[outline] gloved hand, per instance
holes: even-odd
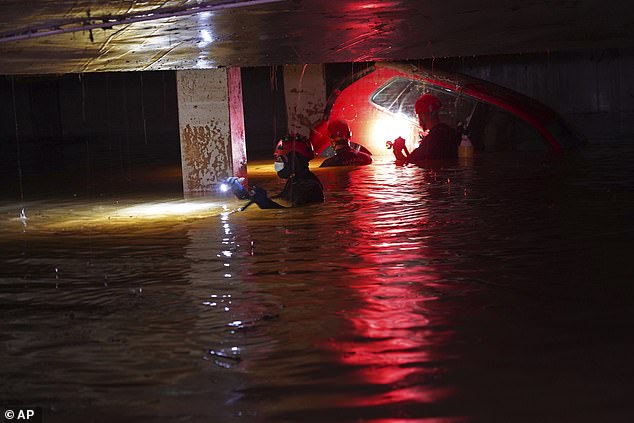
[[[253,186],[250,191],[251,198],[256,204],[260,205],[264,203],[268,200],[269,200],[268,196],[267,191],[259,187],[255,186]]]
[[[229,177],[224,181],[230,188],[235,196],[239,199],[245,199],[249,198],[249,193],[243,185],[245,178]]]
[[[392,146],[394,150],[402,151],[402,150],[406,148],[405,141],[405,139],[401,137],[397,137],[392,143]]]
[[[409,153],[405,144],[405,138],[399,137],[391,143],[394,155],[397,160],[402,161],[406,161]]]
[[[251,201],[258,205],[261,209],[282,208],[283,207],[269,198],[267,192],[263,189],[257,186],[253,186],[250,191]]]

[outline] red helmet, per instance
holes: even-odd
[[[431,94],[422,94],[417,100],[415,104],[415,111],[417,115],[423,113],[427,114],[432,113],[438,111],[441,107],[441,103],[439,99],[435,96]]]
[[[316,154],[308,138],[300,134],[288,134],[278,141],[274,151],[274,157],[285,156],[292,152],[294,152],[310,160],[314,158]]]
[[[352,135],[348,125],[345,121],[341,120],[334,120],[328,124],[328,130],[330,134],[331,138],[339,138],[350,139]]]

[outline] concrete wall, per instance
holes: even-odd
[[[250,158],[271,159],[276,141],[289,132],[297,132],[308,136],[311,125],[322,117],[326,101],[326,78],[323,65],[287,65],[281,66],[242,68],[244,92],[246,139]]]
[[[588,137],[591,142],[598,143],[621,141],[634,141],[634,50],[615,50],[488,57],[440,60],[435,64],[505,86],[539,100],[561,113],[575,127]]]
[[[64,191],[79,195],[99,193],[133,187],[145,189],[149,186],[136,177],[136,170],[148,166],[180,165],[176,85],[173,71],[172,72],[106,73],[35,76],[0,76],[0,194],[19,195],[19,177],[23,178],[25,194]]]
[[[284,93],[283,67],[279,66],[272,67],[241,68],[245,123],[246,141],[249,159],[265,159],[272,160],[272,153],[277,139],[286,134],[287,130],[287,120]]]

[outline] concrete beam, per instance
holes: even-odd
[[[216,182],[229,176],[247,176],[247,166],[240,72],[239,68],[223,69],[187,70],[176,72],[183,181],[184,194],[204,194],[212,191]]]

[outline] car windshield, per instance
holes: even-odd
[[[394,114],[399,115],[415,123],[419,123],[414,108],[416,99],[425,91],[425,85],[421,82],[399,77],[391,79],[374,93],[371,98],[371,102],[380,107]]]
[[[424,82],[403,77],[396,77],[391,79],[382,86],[371,96],[370,101],[380,108],[414,123],[418,125],[418,118],[414,109],[415,102],[423,93],[430,93],[439,98],[443,106],[440,112],[440,120],[454,127],[461,124],[466,126],[477,102],[471,98],[448,89],[432,85]]]

